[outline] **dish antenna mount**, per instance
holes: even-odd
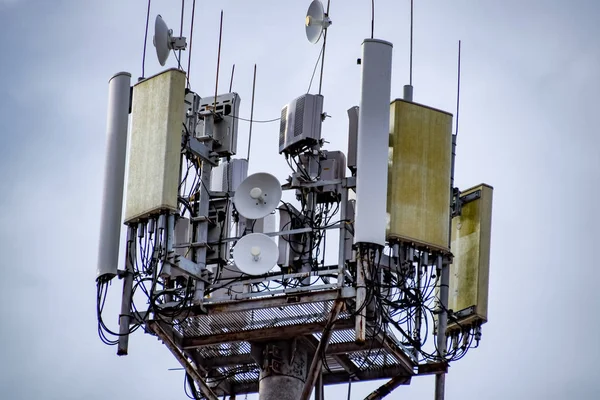
[[[266,173],[256,173],[246,178],[238,187],[234,196],[233,201],[239,214],[248,219],[259,219],[264,217],[271,213],[277,207],[282,196],[282,191],[281,186],[277,178],[270,174]]]
[[[252,233],[242,237],[233,248],[233,254],[234,262],[238,269],[244,273],[250,275],[261,275],[270,271],[276,264],[279,256],[277,244],[268,236],[260,233]]]
[[[314,44],[318,42],[324,30],[328,28],[332,23],[332,22],[324,10],[323,5],[320,0],[313,0],[308,9],[305,21],[305,28],[308,41]]]
[[[185,50],[187,46],[186,37],[173,37],[173,30],[168,28],[168,26],[161,16],[162,15],[157,15],[155,22],[155,29],[153,41],[159,62],[161,66],[164,66],[169,56],[171,50]]]

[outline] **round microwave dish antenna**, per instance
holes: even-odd
[[[318,0],[313,0],[308,9],[305,21],[305,29],[307,38],[309,42],[314,44],[318,42],[324,30],[328,28],[333,23],[324,11],[323,4]]]
[[[253,233],[242,237],[236,244],[233,249],[233,256],[236,267],[242,272],[249,275],[261,275],[267,273],[276,265],[279,255],[277,244],[268,236],[260,233]]]
[[[172,35],[173,31],[171,30],[163,19],[161,15],[157,15],[155,22],[155,29],[153,41],[156,51],[158,60],[161,66],[164,66],[167,60],[172,49]]]
[[[256,173],[249,176],[238,186],[233,199],[236,208],[240,215],[248,219],[259,219],[266,216],[276,209],[281,199],[282,195],[281,185],[275,176],[268,173]]]

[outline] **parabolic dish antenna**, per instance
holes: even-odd
[[[282,191],[280,183],[273,175],[266,173],[256,173],[247,177],[238,187],[234,196],[233,201],[238,212],[244,217],[248,219],[259,219],[264,217],[273,211],[278,205],[282,195]]]
[[[154,47],[155,45],[158,60],[161,66],[164,66],[169,56],[171,50],[185,50],[187,45],[185,37],[173,37],[173,30],[168,28],[168,26],[160,14],[156,16],[155,23],[155,30],[153,39]]]
[[[237,243],[233,249],[233,254],[234,262],[238,269],[242,272],[249,275],[261,275],[270,271],[276,264],[278,259],[279,253],[277,245],[269,236],[258,233],[253,233],[242,237]]]
[[[332,22],[325,13],[322,3],[318,0],[313,0],[308,9],[305,21],[305,27],[307,39],[314,44],[318,42],[324,30],[330,26]]]

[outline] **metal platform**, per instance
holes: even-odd
[[[216,302],[203,304],[203,309],[193,307],[185,311],[181,319],[170,322],[151,320],[149,326],[176,356],[190,374],[190,368],[196,368],[197,374],[216,395],[253,393],[258,392],[260,368],[251,352],[252,344],[271,340],[294,339],[296,346],[303,346],[313,358],[323,337],[328,342],[322,357],[321,375],[324,384],[331,384],[392,378],[401,384],[409,384],[412,376],[422,373],[432,373],[421,369],[413,355],[413,350],[404,346],[385,325],[375,326],[373,322],[367,325],[367,341],[362,345],[355,343],[355,320],[352,312],[355,293],[351,287],[343,290],[327,290],[293,295],[284,294],[233,302]],[[335,323],[328,327],[328,321],[333,312],[337,312]],[[341,302],[340,307],[333,311],[335,302]]]

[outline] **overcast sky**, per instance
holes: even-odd
[[[495,187],[490,286],[489,323],[484,326],[481,346],[451,366],[447,382],[447,399],[600,399],[597,364],[600,355],[599,268],[595,251],[600,245],[598,202],[600,175],[600,133],[598,126],[600,82],[600,3],[594,0],[415,1],[414,100],[455,113],[457,40],[463,39],[463,71],[456,183],[462,189],[484,182]],[[118,358],[113,348],[102,345],[96,334],[95,275],[104,156],[107,81],[116,71],[130,71],[135,80],[141,73],[146,1],[0,0],[1,51],[0,160],[3,187],[0,208],[0,241],[2,277],[0,281],[1,397],[8,400],[35,399],[184,399],[182,371],[167,371],[179,364],[155,338],[138,332],[130,340],[130,356]],[[320,48],[305,41],[303,22],[309,1],[198,1],[191,74],[192,89],[203,96],[214,92],[219,9],[225,9],[221,90],[226,92],[232,63],[236,64],[234,88],[242,97],[241,116],[249,116],[253,64],[258,63],[255,119],[278,118],[282,106],[306,90]],[[370,1],[332,1],[323,91],[328,118],[322,128],[330,150],[346,150],[347,108],[359,103],[359,68],[356,64],[362,40],[370,35]],[[393,97],[400,97],[408,80],[409,0],[380,0],[376,2],[375,36],[394,43]],[[268,171],[283,179],[288,175],[284,160],[277,153],[278,124],[255,125],[249,172]],[[390,398],[432,399],[434,379],[415,377],[411,386],[399,388]],[[153,0],[151,18],[160,13],[177,33],[180,1]],[[121,282],[114,281],[106,322],[115,327]],[[161,71],[152,47],[147,48],[146,76]],[[381,383],[353,385],[353,399],[361,399]],[[327,395],[341,399],[348,389],[345,385],[328,388]],[[240,156],[244,156],[248,125],[240,124]]]

